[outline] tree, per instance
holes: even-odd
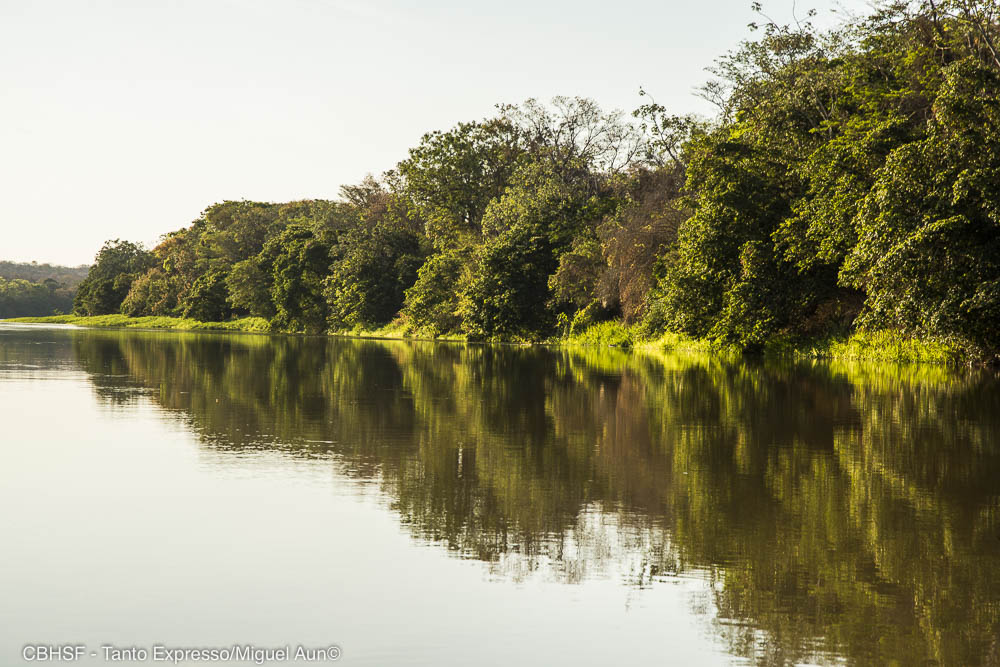
[[[395,173],[388,176],[395,190],[411,201],[416,213],[426,220],[427,235],[436,248],[441,248],[458,243],[467,235],[478,236],[482,218],[489,203],[503,193],[511,178],[526,156],[520,129],[515,125],[501,118],[461,123],[447,131],[436,131],[425,134],[418,146],[410,150],[409,157],[398,165]]]
[[[79,286],[74,303],[74,312],[85,315],[96,315],[117,313],[134,280],[152,266],[153,258],[141,245],[116,239],[105,243],[98,253],[86,279]]]
[[[49,277],[42,282],[34,282],[23,279],[7,280],[0,277],[0,318],[32,316],[44,316],[63,313],[72,306],[72,291]]]
[[[293,223],[265,246],[264,253],[273,257],[271,297],[276,312],[271,322],[275,328],[286,331],[316,333],[325,330],[328,310],[323,294],[323,282],[331,262],[330,245],[323,240],[311,226],[304,223]]]
[[[342,194],[359,208],[360,222],[343,237],[324,284],[331,327],[341,329],[361,326],[374,327],[384,325],[395,317],[403,306],[405,290],[414,284],[418,271],[426,256],[420,219],[413,217],[399,197],[388,192],[373,179],[368,179],[359,186],[343,189]]]
[[[173,315],[178,307],[178,290],[177,281],[166,274],[160,267],[154,267],[138,278],[133,282],[120,310],[124,314],[132,316],[153,315]]]
[[[464,331],[476,338],[547,336],[555,322],[555,310],[549,306],[549,279],[559,266],[559,255],[567,249],[586,222],[599,219],[608,203],[592,196],[585,182],[567,182],[549,163],[537,162],[522,169],[504,196],[491,204],[482,222],[486,243],[476,252],[473,279],[462,295],[460,307]]]
[[[410,327],[433,336],[460,331],[462,323],[460,312],[460,296],[471,279],[472,263],[471,256],[474,251],[466,246],[441,251],[430,255],[417,271],[414,284],[405,291],[402,314]]]
[[[518,127],[535,159],[544,159],[555,172],[584,168],[598,174],[611,174],[623,172],[639,160],[647,150],[646,138],[641,128],[625,121],[622,111],[604,112],[596,102],[590,98],[555,96],[548,107],[532,97],[520,105],[500,104],[501,117],[513,126]]]
[[[272,277],[262,258],[258,256],[236,263],[226,277],[226,283],[229,304],[235,312],[271,319],[276,314],[270,295],[272,283]]]
[[[601,224],[597,231],[601,242],[601,253],[605,266],[596,287],[595,296],[600,299],[604,308],[620,309],[623,320],[629,324],[639,321],[645,314],[648,296],[655,284],[656,271],[661,259],[676,243],[680,226],[690,216],[690,212],[680,200],[680,193],[684,180],[684,171],[677,163],[669,162],[658,168],[637,170],[626,183],[624,196],[618,209]]]
[[[927,138],[901,146],[890,154],[858,214],[859,238],[844,267],[844,279],[867,294],[864,324],[870,327],[894,327],[911,334],[958,342],[986,357],[1000,349],[1000,212],[1000,72],[970,56],[946,67],[946,81],[934,104],[934,115]]]
[[[203,321],[209,321],[213,322],[224,321],[231,317],[232,312],[228,297],[227,281],[228,272],[223,269],[217,269],[200,275],[194,282],[185,295],[181,305],[183,316]]]

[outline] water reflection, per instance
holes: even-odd
[[[483,562],[498,579],[522,580],[536,575],[573,583],[592,577],[616,577],[631,586],[654,586],[679,574],[694,573],[711,581],[715,630],[734,654],[768,664],[841,659],[862,663],[995,664],[1000,661],[1000,386],[994,373],[857,364],[757,363],[716,357],[628,355],[611,350],[576,351],[372,341],[79,331],[72,334],[72,352],[107,405],[123,405],[145,394],[198,432],[205,447],[227,453],[266,448],[298,457],[330,457],[357,479],[373,480],[415,538]]]

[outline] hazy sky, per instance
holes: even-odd
[[[749,35],[750,1],[557,0],[425,0],[421,2],[337,0],[58,1],[0,0],[0,259],[78,264],[90,262],[103,240],[120,237],[153,245],[164,232],[188,225],[209,204],[231,198],[273,201],[337,197],[338,187],[393,167],[426,131],[490,115],[494,104],[564,94],[594,97],[603,107],[630,110],[640,103],[639,86],[676,112],[711,112],[694,93],[714,59]],[[792,1],[773,0],[764,6],[778,21],[792,17]],[[812,3],[826,23],[833,0]]]

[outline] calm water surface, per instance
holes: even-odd
[[[18,664],[27,643],[182,647],[340,645],[345,665],[762,664],[997,664],[1000,660],[1000,384],[995,373],[883,365],[751,362],[693,355],[652,357],[605,350],[577,351],[396,342],[41,328],[0,324],[0,592],[0,664]]]

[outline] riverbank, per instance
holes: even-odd
[[[957,364],[969,361],[960,349],[949,345],[906,337],[891,331],[856,332],[846,335],[805,338],[781,337],[770,341],[761,352],[764,357],[777,357],[879,361],[905,363]],[[644,338],[637,330],[616,322],[604,322],[592,326],[578,334],[570,335],[565,341],[571,344],[590,345],[606,345],[624,348],[742,354],[737,347],[714,341],[693,338],[682,334],[668,333],[654,339]]]
[[[762,352],[765,357],[779,357],[879,361],[905,363],[960,364],[968,361],[959,349],[943,344],[904,337],[894,332],[883,331],[872,333],[857,332],[847,335],[808,339],[779,338],[768,343]],[[740,354],[739,348],[708,340],[691,338],[682,334],[668,333],[653,339],[641,335],[637,328],[613,321],[595,324],[581,332],[541,342],[546,344],[580,346],[611,347],[652,351],[683,351]],[[267,320],[255,316],[222,322],[205,322],[189,318],[158,316],[136,317],[113,314],[96,316],[59,315],[55,316],[14,318],[2,321],[16,323],[65,324],[84,327],[150,329],[260,333],[286,333],[272,331]],[[464,341],[462,336],[423,336],[391,325],[372,330],[360,329],[332,332],[328,335],[362,338],[402,339],[431,338],[444,341]]]
[[[270,326],[267,320],[257,317],[249,317],[223,322],[204,322],[190,318],[183,318],[160,316],[133,317],[117,314],[93,316],[59,315],[54,316],[13,318],[0,321],[15,323],[44,324],[66,324],[83,327],[114,328],[162,329],[184,331],[222,331],[260,333],[270,332]]]

